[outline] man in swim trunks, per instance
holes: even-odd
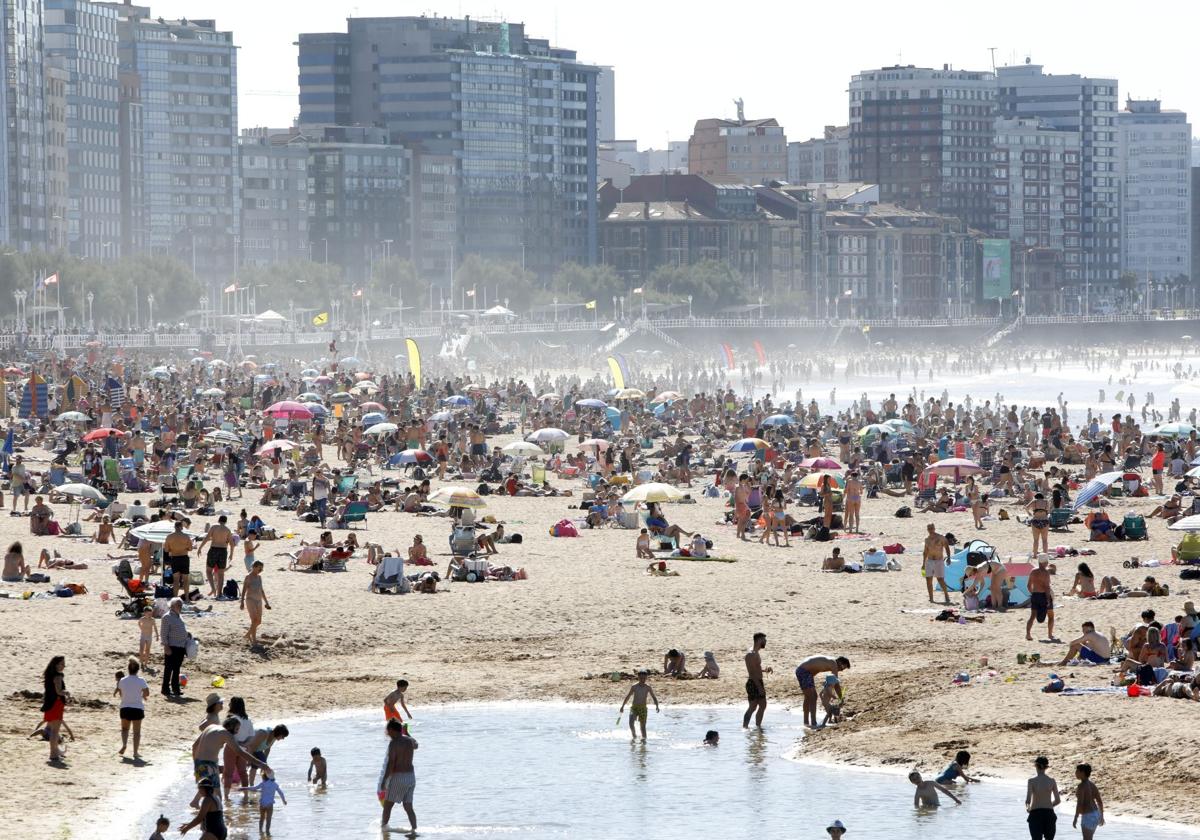
[[[734,508],[737,538],[746,539],[746,531],[750,518],[749,497],[750,489],[749,475],[744,473],[739,476],[738,484],[734,491]]]
[[[215,790],[221,790],[220,772],[218,762],[225,749],[229,748],[253,766],[269,770],[266,761],[258,759],[239,744],[235,737],[241,724],[236,716],[228,716],[222,725],[207,725],[193,743],[192,752],[195,779],[198,784],[210,779]]]
[[[233,534],[227,525],[227,515],[221,515],[218,519],[218,523],[210,528],[197,549],[197,557],[201,555],[206,544],[210,545],[205,564],[206,568],[206,577],[210,586],[210,597],[217,598],[222,597],[226,567]]]
[[[387,734],[390,739],[384,765],[379,783],[379,789],[383,806],[382,825],[387,827],[394,804],[400,803],[408,816],[413,834],[417,829],[417,820],[413,805],[413,796],[416,782],[413,764],[413,754],[419,745],[405,730],[404,724],[396,720],[389,720],[386,727]]]
[[[945,604],[949,605],[950,601],[945,579],[946,562],[951,556],[950,547],[948,542],[943,535],[938,534],[933,523],[929,523],[923,549],[924,572],[929,601],[934,603],[934,580],[941,586],[945,600]]]
[[[1048,536],[1050,525],[1050,503],[1042,493],[1037,493],[1027,506],[1031,516],[1028,523],[1031,528],[1033,541],[1031,555],[1036,556],[1039,552],[1039,543],[1043,552],[1048,554]]]
[[[1058,641],[1054,635],[1054,610],[1050,574],[1048,569],[1049,557],[1045,554],[1038,556],[1037,567],[1028,575],[1028,582],[1030,615],[1027,621],[1026,639],[1032,642],[1031,630],[1035,620],[1039,623],[1047,623],[1047,638],[1052,641]]]
[[[766,647],[766,635],[762,631],[754,634],[752,644],[752,649],[746,653],[744,657],[748,674],[748,678],[745,685],[748,701],[748,707],[743,718],[743,728],[748,728],[751,715],[755,717],[755,725],[761,729],[767,702],[760,651]],[[770,673],[771,669],[767,667],[766,672]]]
[[[1066,666],[1071,659],[1078,658],[1097,665],[1108,665],[1111,654],[1111,645],[1109,639],[1097,632],[1093,622],[1087,621],[1082,624],[1082,635],[1078,638],[1071,641],[1069,650],[1065,657],[1060,661],[1059,666]]]
[[[165,565],[172,571],[172,586],[175,597],[182,597],[187,594],[189,585],[190,563],[190,553],[192,545],[191,537],[183,533],[184,522],[177,520],[174,527],[174,532],[168,535],[163,545],[163,553],[165,557]]]
[[[819,728],[817,722],[817,704],[818,696],[815,686],[815,678],[817,674],[828,671],[835,675],[851,667],[849,659],[844,656],[832,657],[817,654],[804,660],[796,667],[795,674],[803,694],[803,705],[804,725],[814,729]]]
[[[1031,840],[1053,840],[1056,832],[1056,815],[1054,809],[1062,800],[1055,780],[1045,774],[1049,763],[1046,757],[1040,756],[1035,759],[1036,775],[1028,780],[1027,785],[1026,806],[1028,814],[1028,824]]]

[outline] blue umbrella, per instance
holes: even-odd
[[[593,398],[581,399],[574,404],[577,406],[587,408],[599,409],[603,410],[608,408],[607,404],[601,400]]]
[[[621,411],[612,407],[607,407],[605,411],[606,418],[615,430],[620,431],[621,427]]]
[[[1115,471],[1098,475],[1089,481],[1079,492],[1073,505],[1073,510],[1079,510],[1096,497],[1107,491],[1112,484],[1122,479],[1123,472]]]
[[[459,407],[472,405],[472,401],[469,397],[462,395],[453,395],[441,401],[446,405],[459,406]]]
[[[325,417],[328,413],[328,409],[324,406],[318,403],[310,403],[306,402],[302,404],[316,417]]]
[[[387,417],[381,412],[371,412],[362,416],[362,425],[369,427],[375,424],[385,422],[387,421]]]
[[[768,417],[762,421],[762,425],[767,426],[773,426],[796,425],[796,421],[794,417],[784,414],[776,414]]]

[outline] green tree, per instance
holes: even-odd
[[[480,308],[484,302],[486,289],[486,299],[489,307],[495,302],[501,303],[506,297],[509,301],[508,307],[518,312],[527,309],[533,301],[535,289],[535,275],[525,270],[517,263],[484,259],[476,255],[470,255],[458,265],[455,271],[452,308],[462,308],[464,299],[464,292],[475,290],[475,304],[470,297],[466,298],[467,308]]]
[[[628,293],[628,287],[610,265],[585,266],[572,262],[562,264],[552,279],[549,292],[542,294],[543,302],[556,295],[562,300],[574,302],[596,300],[599,308],[606,309],[612,307],[611,298]]]

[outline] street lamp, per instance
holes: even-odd
[[[689,294],[687,297],[688,309],[688,317],[689,321],[693,319],[693,295]]]
[[[155,327],[155,323],[153,315],[153,308],[155,297],[153,293],[151,293],[147,296],[148,308],[148,314],[150,331],[154,333]]]
[[[558,298],[554,296],[553,300],[554,312],[554,320],[557,325],[558,319]]]
[[[86,295],[86,299],[88,307],[88,327],[90,332],[95,332],[94,313],[94,294],[92,291],[88,291]]]
[[[845,289],[842,296],[847,300],[847,313],[850,320],[853,320],[853,289]]]

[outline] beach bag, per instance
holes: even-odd
[[[197,639],[189,634],[185,648],[185,652],[187,659],[194,660],[198,657],[199,649],[199,643]]]
[[[488,484],[484,483],[480,483],[477,488],[478,495],[482,496],[486,496],[491,494],[491,490]]]
[[[894,516],[897,518],[912,518],[912,509],[908,506],[903,506],[896,510]]]
[[[555,524],[550,530],[550,535],[554,537],[578,537],[579,535],[577,528],[570,520],[564,519]]]
[[[60,528],[57,521],[51,520],[46,524],[46,534],[50,536],[58,536],[60,533]]]
[[[883,550],[887,555],[903,554],[905,551],[905,547],[900,543],[891,544],[883,546]]]
[[[238,581],[231,579],[227,579],[224,584],[223,589],[223,594],[225,598],[233,600],[239,598],[239,586]]]
[[[508,538],[508,542],[512,544],[520,544],[524,541],[522,535],[518,533],[514,533]]]

